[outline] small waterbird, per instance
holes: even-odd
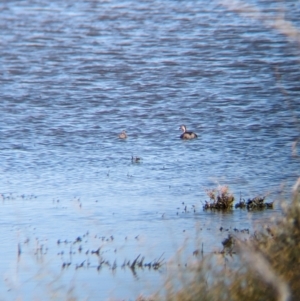
[[[187,140],[196,138],[198,137],[197,134],[191,131],[187,131],[187,129],[185,125],[181,125],[179,129],[181,129],[183,133],[181,134],[180,138],[183,139]]]
[[[126,131],[124,129],[118,136],[119,139],[126,139],[127,137]]]
[[[139,163],[141,159],[141,158],[136,156],[134,157],[133,155],[131,159],[132,163]]]

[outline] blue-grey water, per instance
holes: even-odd
[[[144,262],[152,262],[162,257],[167,263],[182,245],[186,245],[187,257],[195,249],[194,238],[198,236],[206,252],[221,249],[221,242],[228,232],[220,232],[219,228],[252,229],[256,224],[265,225],[280,212],[279,200],[288,196],[293,184],[299,176],[299,147],[300,89],[299,38],[285,33],[271,23],[279,16],[295,27],[300,27],[300,6],[296,1],[275,2],[254,0],[249,2],[261,16],[246,16],[217,1],[67,1],[0,1],[0,92],[0,194],[1,253],[0,262],[2,281],[0,288],[2,300],[64,300],[72,295],[81,300],[133,300],[140,294],[150,294],[162,285],[166,270],[157,271],[138,268],[135,276],[123,262],[132,261],[140,254],[145,257]],[[238,199],[267,194],[267,201],[276,201],[274,210],[251,212],[235,209],[229,213],[205,212],[201,207],[208,198],[205,191],[226,184]],[[187,141],[179,140],[181,123],[198,134],[198,139]],[[129,136],[125,141],[118,139],[118,134],[125,129]],[[132,163],[131,156],[141,157],[141,163]],[[92,253],[100,248],[100,257]],[[71,263],[69,267],[61,268],[65,263]]]

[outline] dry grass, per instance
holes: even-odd
[[[236,250],[236,254],[232,257],[215,254],[200,258],[189,267],[184,269],[179,273],[172,273],[166,282],[163,291],[156,295],[149,298],[141,298],[138,300],[146,300],[215,301],[229,300],[238,301],[274,300],[283,301],[293,301],[300,300],[300,177],[298,181],[294,186],[292,202],[284,208],[284,216],[270,228],[265,231],[255,235],[249,241],[241,241],[235,237],[234,243]]]
[[[206,192],[211,201],[209,202],[205,201],[204,209],[229,209],[233,207],[234,197],[229,191],[229,190],[228,186],[220,186],[216,189],[208,190],[206,190]]]

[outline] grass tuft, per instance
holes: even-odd
[[[206,190],[206,192],[209,198],[210,198],[210,202],[205,201],[205,205],[203,207],[205,210],[210,209],[229,209],[233,207],[234,197],[229,191],[229,190],[228,186],[220,186],[216,189]]]

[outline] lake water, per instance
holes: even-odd
[[[183,244],[189,257],[195,249],[195,236],[204,244],[204,254],[223,248],[220,241],[229,234],[218,229],[252,229],[257,225],[268,224],[280,211],[279,200],[288,196],[292,185],[299,176],[299,150],[292,144],[299,139],[300,92],[299,43],[281,31],[269,21],[276,15],[284,16],[295,27],[300,27],[300,5],[292,1],[280,2],[250,1],[261,15],[247,18],[217,1],[81,1],[30,1],[2,1],[0,5],[1,51],[0,63],[1,97],[0,141],[1,243],[0,269],[2,277],[0,289],[3,300],[64,299],[72,294],[80,300],[134,300],[140,293],[149,294],[161,286],[167,267],[158,270],[137,268],[134,274],[124,263],[131,262],[139,255],[147,263],[162,259],[167,262]],[[219,185],[228,185],[236,199],[268,194],[267,201],[275,201],[275,209],[257,212],[235,209],[229,213],[203,211],[202,206],[207,197],[205,190],[215,188]],[[198,139],[187,141],[179,140],[181,123],[198,134]],[[124,141],[117,138],[122,129],[127,131],[129,137]],[[131,156],[141,157],[141,163],[132,163]]]

